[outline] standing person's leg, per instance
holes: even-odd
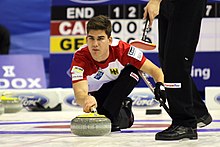
[[[188,39],[190,43],[189,42],[187,53],[186,51],[186,56],[188,60],[186,61],[186,65],[185,67],[189,74],[191,73],[192,64],[196,50],[199,38],[201,25],[201,21],[204,13],[205,13],[206,0],[203,1],[200,1],[198,5],[194,5],[198,7],[194,7],[196,8],[194,9],[199,10],[190,14],[193,16],[194,16],[192,26],[191,24],[191,28],[189,28],[189,32],[191,32],[191,35],[188,35]],[[197,121],[197,126],[202,127],[203,127],[211,123],[212,122],[212,118],[210,114],[209,114],[206,106],[202,99],[192,78],[192,77],[189,78],[191,79],[192,93],[193,103],[194,113],[196,117]]]
[[[165,79],[165,83],[170,83],[174,86],[166,88],[167,93],[170,112],[172,119],[172,126],[166,130],[161,132],[157,133],[156,138],[158,140],[173,140],[180,139],[184,138],[197,139],[196,126],[196,119],[194,114],[193,93],[193,87],[190,74],[192,62],[194,57],[195,51],[199,36],[200,24],[203,12],[204,2],[200,1],[193,0],[189,1],[187,0],[185,1],[182,0],[178,1],[166,1],[161,3],[161,11],[167,11],[164,13],[167,18],[163,17],[167,22],[167,33],[162,37],[166,37],[163,46],[158,50],[163,53],[160,57],[162,57],[161,63],[162,65]],[[163,26],[164,21],[159,16],[159,21],[160,27]],[[182,132],[181,134],[178,132]]]
[[[181,83],[181,87],[174,87],[166,89],[170,110],[170,114],[173,120],[173,124],[180,124],[184,121],[181,119],[192,120],[188,123],[195,126],[195,118],[192,112],[192,99],[190,100],[191,96],[190,92],[191,88],[190,89],[189,73],[185,69],[184,64],[185,66],[184,51],[185,53],[184,46],[184,37],[181,33],[185,28],[183,30],[184,25],[181,25],[182,22],[175,22],[175,17],[174,15],[176,7],[173,2],[168,1],[170,0],[166,0],[161,2],[161,7],[159,19],[159,47],[159,55],[162,69],[164,73],[165,83],[170,83],[174,85]],[[189,101],[186,101],[188,97]]]
[[[97,100],[98,105],[97,110],[100,114],[103,114],[107,116],[111,121],[113,126],[111,127],[116,127],[115,129],[120,126],[120,128],[125,128],[130,127],[133,123],[133,115],[131,109],[132,101],[129,97],[128,99],[127,97],[138,83],[140,78],[138,74],[138,70],[134,67],[130,65],[128,65],[123,69],[118,78],[114,81],[104,84],[99,91],[91,93]]]

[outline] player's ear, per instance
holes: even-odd
[[[109,43],[111,46],[112,42],[112,37],[110,35],[109,39]]]

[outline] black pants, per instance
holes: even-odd
[[[121,72],[119,76],[116,80],[110,82],[103,85],[98,91],[89,93],[92,95],[96,98],[98,106],[97,109],[98,113],[106,115],[111,121],[112,123],[116,123],[120,124],[120,128],[126,128],[131,126],[127,124],[133,123],[134,122],[127,122],[131,120],[127,114],[123,109],[122,104],[123,100],[127,99],[127,97],[131,92],[137,84],[140,81],[130,76],[132,72],[132,74],[134,74],[140,78],[138,71],[134,66],[128,65]],[[120,121],[124,121],[125,122],[120,122]]]
[[[170,109],[170,113],[174,124],[192,127],[196,127],[196,117],[200,117],[209,112],[202,100],[194,82],[190,74],[193,60],[195,54],[200,32],[201,21],[205,10],[206,0],[163,0],[161,3],[160,13],[158,18],[159,28],[159,57],[162,69],[164,73],[165,83],[181,83],[181,88],[167,88],[168,102]]]

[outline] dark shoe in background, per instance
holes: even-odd
[[[38,102],[36,102],[34,106],[30,106],[24,107],[29,111],[37,112],[40,111],[61,111],[62,109],[62,107],[61,103],[57,104],[56,106],[51,108],[52,107],[47,106],[49,107],[44,107],[43,105]]]

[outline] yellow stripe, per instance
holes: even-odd
[[[76,117],[77,118],[106,118],[104,117],[106,116],[95,113],[86,113],[88,114],[83,114]]]
[[[1,96],[1,100],[4,101],[12,101],[19,100],[19,98],[13,97],[11,97]]]
[[[56,53],[73,53],[84,44],[86,44],[86,37],[84,36],[60,36],[62,37],[58,36],[51,36],[50,39],[50,52],[51,54]]]

